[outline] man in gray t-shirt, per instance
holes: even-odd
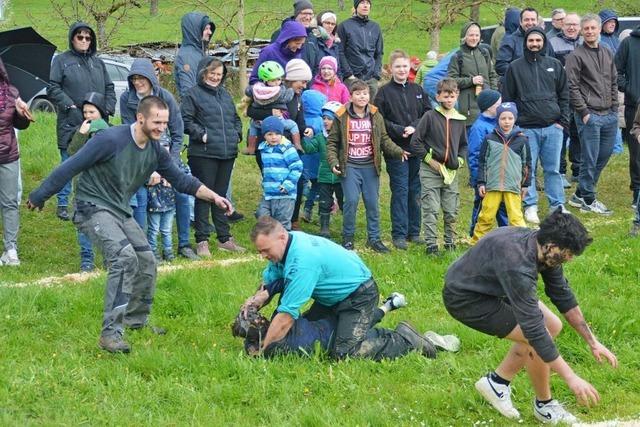
[[[518,411],[512,404],[510,382],[521,369],[525,368],[530,376],[536,396],[533,407],[534,415],[541,421],[550,423],[575,422],[576,418],[564,409],[560,403],[551,398],[550,371],[554,371],[565,381],[580,403],[588,405],[599,401],[599,395],[594,387],[576,374],[560,355],[553,341],[562,328],[562,322],[537,296],[538,274],[543,278],[545,293],[570,324],[588,344],[593,355],[599,362],[605,357],[613,367],[617,366],[616,356],[597,340],[590,330],[563,273],[562,264],[581,254],[592,240],[587,231],[575,216],[556,210],[541,223],[539,231],[516,227],[502,227],[488,234],[450,266],[446,274],[443,295],[445,306],[450,314],[465,325],[484,333],[513,341],[513,345],[500,365],[493,371],[476,382],[475,386],[482,396],[504,416],[514,419],[521,417]]]

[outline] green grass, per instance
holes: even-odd
[[[254,258],[224,267],[218,264],[177,262],[184,270],[162,272],[159,276],[152,321],[169,329],[169,334],[160,338],[145,332],[128,335],[134,352],[127,356],[111,356],[97,349],[105,275],[83,282],[67,279],[51,287],[33,284],[43,278],[77,272],[80,265],[74,227],[55,218],[55,200],[51,200],[42,212],[21,211],[20,255],[23,263],[19,268],[0,267],[0,425],[184,425],[438,425],[509,424],[478,398],[472,386],[478,376],[497,365],[507,348],[507,343],[471,331],[449,318],[440,300],[444,271],[460,252],[430,259],[417,247],[383,256],[363,250],[365,224],[361,205],[356,243],[360,254],[373,271],[383,294],[396,290],[405,293],[411,305],[386,317],[382,326],[393,327],[400,320],[411,320],[420,330],[431,329],[459,334],[463,344],[460,354],[444,354],[431,361],[414,354],[397,361],[378,363],[366,361],[330,362],[321,353],[308,358],[286,357],[268,361],[244,357],[241,342],[231,337],[229,326],[244,298],[256,288],[264,262]],[[559,350],[576,371],[594,384],[602,395],[602,403],[589,411],[579,407],[558,376],[553,376],[554,395],[585,421],[640,418],[639,358],[640,332],[637,313],[640,278],[640,239],[629,239],[626,234],[632,220],[626,154],[613,157],[600,182],[600,198],[616,212],[610,219],[580,215],[596,239],[587,252],[567,266],[567,274],[591,326],[603,342],[616,352],[621,364],[617,370],[597,364],[576,334],[567,327],[558,340]],[[25,200],[27,195],[58,162],[54,116],[38,115],[36,124],[20,135]],[[117,42],[179,38],[179,15],[191,8],[161,1],[161,16],[151,22],[142,11],[121,29]],[[12,0],[11,23],[32,25],[64,49],[66,29],[52,17],[46,1]],[[239,157],[234,175],[234,196],[242,213],[251,214],[259,199],[259,177],[252,157]],[[386,35],[386,52],[400,46],[422,56],[428,41],[423,35],[391,28]],[[536,425],[529,407],[533,394],[523,373],[514,381],[514,401],[524,415],[524,425]],[[383,173],[381,195],[383,237],[388,243],[390,234],[388,178]],[[466,231],[472,197],[469,189],[463,187],[459,231]],[[248,248],[252,219],[232,226],[233,235]],[[374,5],[374,18],[387,25],[398,2],[389,1],[387,13]],[[458,28],[446,28],[443,43],[455,44]],[[559,2],[555,5],[586,10],[587,3]],[[338,239],[341,222],[339,215],[332,222],[333,237]],[[333,6],[334,1],[315,1],[317,8]],[[288,12],[291,1],[275,3]],[[234,256],[214,253],[215,261]],[[304,226],[305,231],[317,231],[317,224]],[[487,12],[482,21],[488,24],[494,21]],[[29,10],[36,21],[31,23],[24,11]]]

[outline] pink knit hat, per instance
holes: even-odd
[[[321,69],[325,66],[329,66],[333,69],[334,73],[337,73],[338,65],[336,58],[335,58],[331,56],[325,56],[320,60],[319,65],[319,69]]]

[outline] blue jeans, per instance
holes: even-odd
[[[57,194],[57,203],[58,207],[65,207],[69,206],[69,196],[72,190],[72,181],[68,181],[64,186]],[[61,164],[65,161],[70,157],[66,149],[60,149]]]
[[[346,169],[346,173],[341,182],[344,196],[343,223],[343,236],[351,238],[355,235],[356,217],[357,208],[361,193],[363,199],[366,211],[368,240],[373,241],[380,239],[379,216],[379,177],[373,165],[360,168],[347,165]]]
[[[601,172],[607,164],[612,153],[615,142],[618,122],[616,114],[612,112],[606,115],[599,115],[591,113],[588,123],[584,124],[581,117],[576,113],[576,121],[580,138],[582,157],[577,194],[580,197],[584,198],[587,204],[591,204],[596,199],[596,188]]]
[[[159,231],[161,236],[163,251],[164,254],[172,253],[172,227],[175,210],[172,210],[164,212],[149,212],[147,216],[148,222],[147,239],[151,248],[154,253],[160,254],[160,251],[157,251],[157,236]]]
[[[543,170],[544,176],[544,187],[549,203],[550,210],[564,204],[565,200],[562,178],[559,171],[560,163],[560,156],[563,140],[563,130],[554,124],[545,128],[524,129],[524,134],[528,137],[531,154],[531,166],[532,182],[523,203],[525,207],[533,206],[538,204],[538,196],[535,183],[534,175],[539,160]]]
[[[78,243],[80,247],[80,252],[81,266],[85,266],[94,265],[94,253],[91,241],[85,233],[78,231],[77,233]]]
[[[410,157],[407,161],[403,161],[389,158],[385,158],[387,171],[389,176],[391,193],[390,212],[392,224],[392,238],[396,239],[419,236],[421,227],[421,208],[420,204],[421,188],[419,173],[420,169],[420,159],[416,157]]]
[[[133,216],[135,220],[143,231],[147,230],[146,229],[147,217],[147,208],[148,192],[146,187],[142,185],[137,191],[134,196],[137,203],[133,210]]]
[[[187,194],[175,191],[175,215],[177,228],[178,242],[178,248],[190,246],[190,223],[191,209],[189,200],[190,196]]]
[[[304,205],[304,210],[311,212],[313,209],[314,204],[317,198],[318,198],[319,190],[318,180],[314,178],[309,180],[310,184],[309,188],[305,195],[306,199]]]

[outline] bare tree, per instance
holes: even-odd
[[[159,5],[158,4],[158,0],[151,0],[149,1],[150,9],[150,16],[157,16],[158,14]]]
[[[275,23],[279,23],[284,14],[274,9],[273,5],[266,2],[265,8],[255,8],[247,9],[245,0],[234,0],[225,2],[222,6],[218,5],[214,6],[206,0],[192,0],[187,2],[197,9],[202,10],[211,16],[216,18],[217,30],[221,32],[225,38],[230,34],[238,41],[238,61],[239,91],[238,95],[242,95],[248,84],[247,72],[250,41],[254,39],[258,31]]]
[[[54,12],[64,22],[69,25],[78,20],[89,20],[94,22],[96,26],[98,46],[102,49],[108,49],[110,41],[124,21],[128,12],[134,7],[141,8],[140,0],[72,0],[68,3],[63,0],[49,0]]]

